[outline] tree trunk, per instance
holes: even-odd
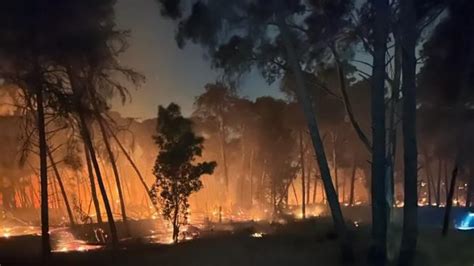
[[[340,238],[343,260],[352,261],[354,260],[354,256],[352,246],[349,240],[346,227],[339,202],[337,196],[332,180],[323,144],[319,130],[318,124],[311,100],[308,94],[308,90],[305,83],[300,64],[299,65],[297,54],[293,45],[291,37],[291,33],[285,21],[284,17],[278,15],[278,21],[279,27],[286,50],[289,64],[295,77],[296,83],[296,94],[299,102],[302,107],[308,127],[321,174],[327,198],[336,230]]]
[[[345,109],[352,126],[356,132],[359,138],[362,142],[369,153],[373,152],[372,151],[372,146],[366,134],[364,133],[359,124],[356,120],[353,112],[352,107],[347,91],[347,86],[345,72],[342,66],[340,58],[334,44],[332,44],[330,48],[335,58],[336,66],[338,74],[339,81],[339,85]]]
[[[471,207],[471,203],[473,194],[473,186],[474,184],[472,166],[470,169],[469,167],[468,178],[468,185],[466,191],[466,200],[465,207],[467,208]]]
[[[446,202],[446,206],[445,213],[443,221],[442,236],[447,236],[450,225],[450,219],[454,193],[456,185],[456,181],[458,173],[458,162],[456,159],[452,173],[451,182],[449,188],[448,196]]]
[[[49,257],[51,253],[50,239],[49,232],[49,218],[48,195],[48,177],[47,170],[48,172],[47,157],[47,153],[46,132],[45,125],[44,108],[43,91],[40,80],[38,77],[36,92],[37,120],[38,137],[39,145],[40,169],[40,176],[41,198],[41,217],[42,247],[42,253],[45,258]]]
[[[334,178],[336,193],[339,201],[340,192],[339,194],[339,185],[338,174],[337,161],[336,144],[337,138],[336,134],[332,133],[333,150],[332,150],[333,164]]]
[[[47,149],[48,156],[51,163],[51,165],[55,174],[57,182],[58,182],[60,189],[65,205],[70,223],[71,227],[75,225],[74,217],[70,205],[64,185],[62,181],[56,164],[49,149]]]
[[[144,178],[141,173],[139,169],[125,148],[111,129],[107,123],[105,123],[106,126],[109,132],[119,147],[122,151],[128,161],[129,162],[139,178],[139,179],[141,183],[145,189],[149,199],[156,212],[159,213],[159,211],[156,205],[154,205],[150,194],[150,190],[147,184],[146,183]]]
[[[409,266],[414,264],[417,243],[418,227],[418,210],[417,179],[417,155],[416,122],[416,59],[415,55],[416,39],[416,16],[413,0],[400,0],[402,52],[403,82],[402,88],[403,96],[403,111],[402,115],[403,123],[404,171],[405,178],[404,191],[404,211],[402,241],[401,246],[399,264],[401,266]]]
[[[357,165],[356,160],[358,160],[354,157],[353,165],[351,175],[350,192],[349,202],[349,206],[354,206],[355,190],[355,179],[356,175]]]
[[[91,160],[89,152],[87,147],[84,142],[84,149],[85,157],[89,179],[90,183],[92,200],[96,211],[97,222],[99,225],[103,223],[102,222],[101,211],[96,189],[94,177]]]
[[[99,165],[88,127],[82,112],[78,112],[79,117],[81,126],[82,134],[85,144],[87,147],[89,152],[93,167],[95,170],[98,183],[106,211],[108,223],[109,223],[111,237],[112,239],[112,244],[114,248],[118,248],[118,238],[117,231],[111,207],[109,201],[107,197],[106,189],[104,185]]]
[[[436,193],[437,193],[436,201],[436,205],[439,207],[440,207],[441,201],[441,189],[442,167],[442,163],[441,159],[438,159],[438,171],[437,186],[436,190],[437,189]]]
[[[299,133],[300,143],[300,164],[301,168],[302,192],[302,219],[305,219],[306,217],[306,198],[305,193],[306,195],[305,182],[305,160],[304,155],[303,136],[303,132],[301,129]]]
[[[373,244],[371,248],[371,261],[373,265],[386,265],[387,255],[387,233],[389,205],[386,196],[388,182],[386,173],[386,160],[385,103],[385,57],[387,49],[388,26],[390,19],[389,5],[388,0],[373,0],[372,4],[375,10],[374,35],[374,52],[372,82],[371,112],[372,118],[372,151],[372,178],[371,182],[372,198],[372,232]]]
[[[313,192],[312,203],[314,204],[316,203],[317,189],[318,185],[318,181],[316,173],[315,172],[314,179]]]
[[[118,193],[121,212],[123,221],[128,235],[130,233],[128,224],[127,219],[126,210],[122,187],[118,169],[116,164],[115,157],[112,151],[108,138],[105,127],[102,120],[100,115],[98,112],[96,104],[94,104],[96,120],[97,120],[99,125],[102,136],[102,139],[105,145],[106,149],[112,168],[115,179],[117,191]],[[93,103],[96,100],[92,99]]]

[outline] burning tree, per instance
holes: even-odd
[[[180,107],[173,103],[166,108],[160,106],[158,114],[157,133],[155,140],[160,150],[155,163],[154,169],[154,173],[156,180],[150,192],[155,203],[159,202],[162,207],[162,214],[165,219],[171,221],[173,228],[173,238],[174,242],[178,241],[179,230],[180,226],[186,223],[189,205],[188,199],[191,193],[198,191],[202,188],[202,183],[200,177],[205,174],[212,174],[216,165],[215,161],[207,162],[193,163],[197,157],[201,157],[204,139],[195,135],[192,128],[192,123],[190,119],[184,118],[181,114]]]

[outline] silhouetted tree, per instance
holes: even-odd
[[[216,162],[195,162],[202,153],[204,139],[195,135],[192,128],[192,121],[182,116],[179,106],[173,103],[165,108],[160,105],[158,113],[157,134],[155,137],[156,142],[160,150],[153,170],[156,177],[156,181],[150,192],[153,196],[156,202],[160,202],[162,209],[162,216],[173,224],[173,241],[178,242],[180,226],[187,223],[187,218],[189,206],[188,199],[191,194],[202,188],[201,176],[207,174],[212,174],[216,166]]]

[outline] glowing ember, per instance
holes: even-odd
[[[251,236],[251,237],[256,238],[262,238],[264,234],[260,232],[255,232],[257,233],[253,233]]]

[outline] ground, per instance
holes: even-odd
[[[136,243],[129,243],[119,251],[106,250],[85,252],[57,253],[52,255],[49,265],[74,265],[81,266],[85,265],[118,266],[136,265],[185,266],[229,266],[254,265],[263,266],[296,265],[300,266],[311,265],[342,265],[336,236],[329,220],[320,218],[303,222],[297,221],[284,224],[249,226],[238,227],[232,232],[210,234],[205,237],[173,245],[163,245]],[[451,231],[447,238],[442,238],[439,230],[426,230],[422,229],[420,233],[417,265],[425,266],[462,266],[474,264],[474,251],[473,235],[468,232]],[[367,258],[369,242],[369,227],[362,225],[354,226],[350,230],[356,254],[356,265],[367,265]],[[0,262],[2,266],[9,265],[39,265],[41,261],[38,257],[28,255],[28,248],[19,242],[17,249],[22,247],[21,252],[9,252],[0,250]],[[392,230],[390,234],[390,240],[398,239],[400,230]],[[392,254],[396,245],[393,240],[388,246]]]

